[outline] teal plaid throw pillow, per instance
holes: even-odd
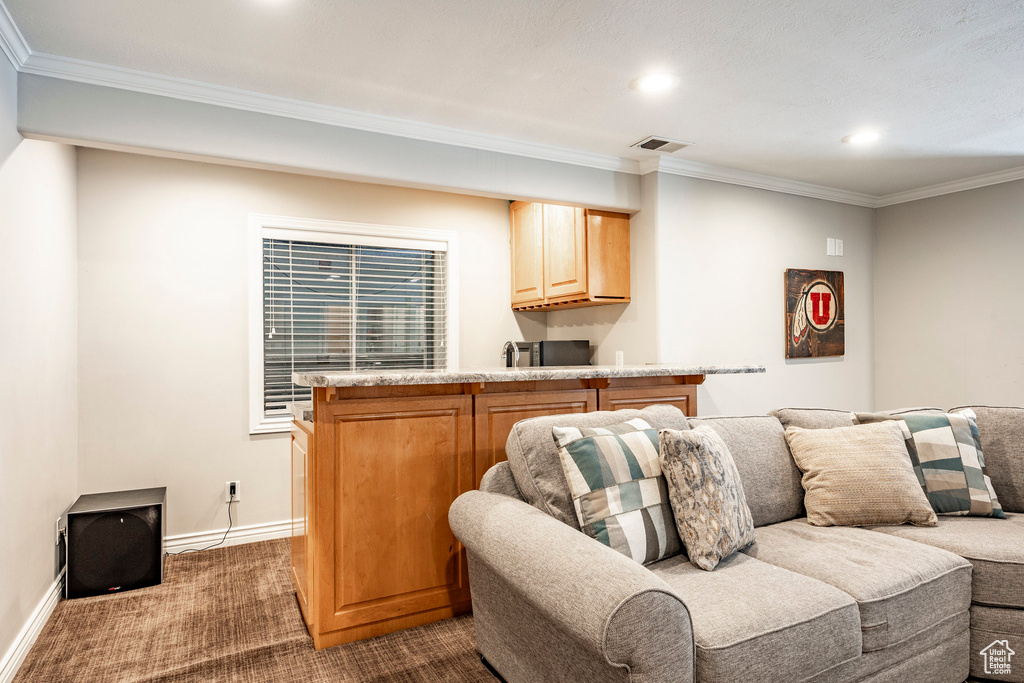
[[[911,413],[893,416],[880,414],[857,414],[857,420],[862,423],[891,419],[900,423],[915,472],[935,512],[946,515],[1006,517],[985,471],[984,457],[974,413],[968,409],[960,413],[939,414]]]
[[[601,428],[553,428],[553,434],[581,528],[589,536],[643,564],[654,562],[679,553],[681,545],[669,502],[666,482],[661,472],[658,432],[642,419],[637,418],[624,423]]]

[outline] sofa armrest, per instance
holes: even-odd
[[[460,496],[449,509],[450,527],[468,551],[478,649],[508,682],[556,680],[689,682],[694,680],[694,649],[690,616],[684,604],[665,582],[636,562],[520,500],[484,491],[470,491]]]
[[[520,500],[524,500],[519,490],[507,461],[502,461],[489,468],[482,477],[479,490],[506,495]]]

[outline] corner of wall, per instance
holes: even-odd
[[[23,139],[17,128],[17,72],[0,57],[0,289],[7,294],[0,303],[4,321],[16,333],[0,337],[0,356],[16,360],[5,369],[0,395],[0,518],[17,521],[0,527],[0,545],[19,561],[0,565],[0,682],[11,680],[59,598],[61,580],[53,522],[73,503],[78,490],[77,231],[76,150],[65,145]]]
[[[653,358],[651,362],[663,362],[663,346],[661,338],[661,304],[663,300],[660,283],[663,257],[659,249],[662,228],[660,223],[661,207],[660,188],[662,184],[660,180],[661,172],[654,171],[641,176],[642,213],[646,212],[642,227],[649,235],[649,243],[644,243],[645,248],[642,257],[647,260],[648,269],[643,269],[647,287],[651,297],[652,319],[649,324],[649,332],[653,340],[652,345]],[[634,258],[630,269],[645,263],[639,258]]]

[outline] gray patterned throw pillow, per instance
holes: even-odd
[[[669,495],[678,531],[691,563],[699,568],[711,571],[725,558],[755,541],[753,520],[745,499],[741,481],[732,456],[722,438],[710,427],[702,425],[692,430],[683,431],[666,429],[659,433],[662,471],[668,482]]]

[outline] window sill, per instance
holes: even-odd
[[[249,435],[278,434],[285,434],[291,432],[293,418],[289,416],[287,417],[269,418],[265,419],[255,426],[250,426]]]

